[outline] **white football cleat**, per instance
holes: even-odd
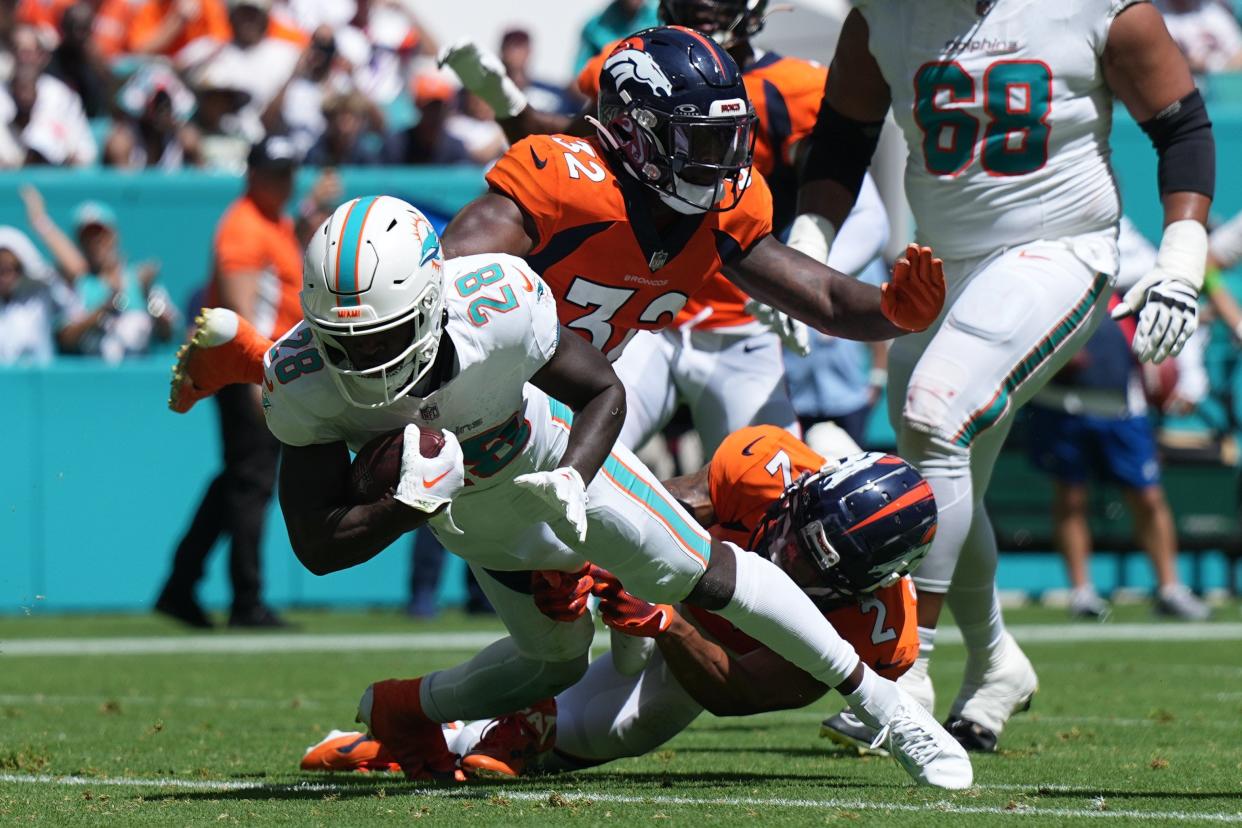
[[[935,720],[934,716],[907,692],[898,687],[901,702],[872,742],[872,749],[883,746],[917,783],[949,790],[962,790],[970,787],[973,781],[973,771],[970,760],[963,746]]]
[[[1005,632],[997,648],[987,658],[968,653],[963,685],[952,705],[946,725],[953,734],[967,749],[989,752],[995,751],[998,737],[1012,714],[1028,709],[1038,686],[1038,678],[1029,660],[1009,633]]]

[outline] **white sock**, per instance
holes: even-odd
[[[851,709],[863,723],[878,730],[891,719],[895,710],[902,702],[895,683],[880,676],[864,664],[862,678],[857,689],[845,697]]]
[[[784,658],[829,686],[836,687],[848,677],[859,663],[859,657],[851,645],[842,638],[801,589],[795,585],[779,567],[760,556],[731,546],[736,559],[736,583],[734,593],[728,605],[716,612]]]
[[[995,536],[989,517],[980,503],[974,511],[974,519],[964,545],[958,567],[954,574],[952,587],[946,597],[946,601],[962,634],[968,655],[978,658],[987,656],[998,646],[1005,632],[1004,624],[995,583],[998,557]]]
[[[919,642],[918,660],[922,661],[926,665],[930,658],[934,648],[936,633],[936,629],[927,627],[919,626],[917,630]]]

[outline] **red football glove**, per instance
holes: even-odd
[[[881,311],[888,320],[898,327],[911,332],[923,331],[936,320],[944,304],[946,289],[942,260],[934,257],[931,248],[909,244],[904,257],[898,259],[893,268],[891,281],[882,285]]]
[[[567,623],[575,621],[586,612],[589,598],[595,583],[591,576],[591,566],[587,565],[576,572],[570,573],[551,570],[532,571],[531,576],[531,588],[535,604],[544,615],[554,620]]]
[[[608,627],[624,634],[637,637],[654,638],[666,631],[675,617],[673,607],[666,604],[652,604],[627,592],[615,576],[599,567],[590,566],[590,576],[594,582],[593,592],[599,599],[599,615]]]

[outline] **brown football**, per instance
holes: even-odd
[[[359,450],[352,463],[350,471],[349,490],[351,502],[355,504],[373,503],[395,490],[400,479],[404,429],[398,429],[378,436],[369,441]],[[437,457],[444,445],[444,439],[439,430],[431,430],[420,427],[420,453],[426,457]]]

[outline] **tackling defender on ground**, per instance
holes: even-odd
[[[727,437],[707,467],[692,476],[667,481],[665,485],[717,538],[728,539],[777,564],[795,581],[871,668],[891,679],[903,674],[917,656],[913,584],[903,575],[921,559],[935,530],[935,504],[929,488],[913,469],[896,457],[874,453],[828,462],[788,433],[770,425],[743,429]],[[473,723],[448,735],[464,771],[470,776],[517,776],[525,773],[572,770],[650,752],[684,729],[705,709],[717,715],[733,716],[804,707],[830,689],[715,614],[691,605],[658,607],[629,595],[611,575],[595,568],[584,580],[593,580],[605,622],[626,634],[653,638],[659,648],[639,675],[624,675],[607,656],[595,659],[584,678],[555,699],[495,720]],[[363,734],[334,732],[302,758],[306,770],[376,769],[392,761],[379,743],[358,738]],[[576,619],[568,603],[585,592],[580,582],[544,591],[545,612]]]

